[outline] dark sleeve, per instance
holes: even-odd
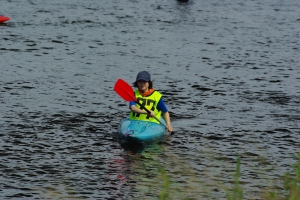
[[[136,102],[132,101],[130,101],[129,105],[129,109],[132,105],[136,105]]]
[[[158,103],[157,108],[157,109],[163,112],[164,113],[168,112],[168,110],[163,100],[163,99],[162,97]]]

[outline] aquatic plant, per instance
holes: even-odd
[[[277,189],[278,190],[273,190],[266,193],[264,196],[266,200],[300,200],[300,151],[297,155],[297,162],[294,164],[292,166],[293,171],[289,173],[290,172],[286,172],[282,179],[284,190],[283,192]]]
[[[235,174],[233,176],[234,180],[234,184],[232,189],[231,191],[227,191],[227,199],[230,200],[238,200],[243,199],[243,190],[240,184],[239,179],[241,174],[240,172],[241,168],[240,157],[237,158],[236,169]]]
[[[163,179],[163,186],[161,191],[160,192],[159,196],[159,200],[164,200],[168,198],[169,197],[170,183],[170,176],[167,175],[165,171],[165,170],[160,169],[160,172]]]
[[[297,162],[292,165],[292,171],[287,173],[280,179],[283,186],[282,188],[273,186],[274,189],[265,191],[263,191],[261,198],[265,200],[300,200],[300,152],[297,155]],[[227,200],[244,200],[244,191],[242,185],[240,181],[241,173],[241,160],[238,156],[236,163],[236,167],[235,172],[233,175],[233,184],[228,188],[223,187],[226,192],[226,196]],[[158,196],[160,200],[173,199],[174,195],[173,195],[177,188],[172,183],[170,175],[168,175],[164,169],[159,169],[160,174],[159,178],[161,179],[162,185]],[[185,194],[183,199],[189,199]]]

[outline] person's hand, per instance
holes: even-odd
[[[150,113],[148,113],[146,114],[150,117],[155,117],[154,111],[151,110]]]
[[[167,130],[168,132],[172,132],[173,130],[172,126],[170,124],[168,125],[167,126]]]

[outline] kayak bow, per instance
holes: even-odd
[[[128,118],[122,120],[118,128],[118,137],[121,143],[148,143],[158,141],[164,138],[166,131],[164,125],[158,123],[146,121],[138,120],[131,120]],[[164,120],[163,123],[165,123]]]

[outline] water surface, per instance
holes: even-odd
[[[261,199],[261,192],[276,185],[276,181],[295,163],[300,144],[299,86],[300,72],[299,60],[300,32],[300,3],[291,0],[281,1],[215,1],[191,0],[187,2],[146,0],[106,1],[101,2],[93,0],[81,1],[41,0],[13,1],[7,0],[1,3],[0,14],[9,16],[12,20],[0,25],[1,41],[0,45],[1,69],[0,107],[1,111],[0,142],[1,166],[0,199],[156,199],[161,190],[165,171],[171,181],[171,197],[175,199],[191,198],[225,199],[225,191],[233,182],[237,155],[241,157],[241,180],[246,199]],[[128,148],[120,145],[115,136],[118,123],[129,114],[128,105],[112,90],[116,80],[121,78],[130,83],[134,82],[137,72],[145,69],[150,72],[154,80],[154,87],[162,93],[170,111],[175,135],[161,143],[143,147]]]

